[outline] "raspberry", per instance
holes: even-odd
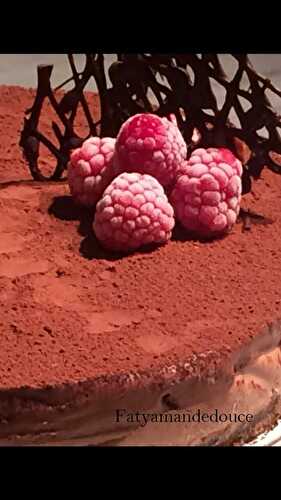
[[[107,187],[101,199],[97,204],[93,228],[97,237],[104,247],[116,251],[127,251],[136,249],[144,245],[152,243],[164,243],[170,239],[174,223],[174,212],[172,207],[169,203],[163,188],[156,179],[149,175],[137,173],[122,173]]]
[[[116,159],[122,172],[138,172],[144,174],[148,174],[156,178],[162,186],[167,187],[171,186],[175,180],[175,176],[179,167],[186,157],[187,151],[186,144],[174,120],[170,121],[153,114],[137,114],[126,121],[122,126],[117,137],[116,144]]]
[[[68,166],[68,180],[71,193],[76,202],[83,205],[92,206],[96,204],[105,189],[113,179],[119,173],[113,160],[114,158],[115,144],[116,140],[112,138],[107,138],[91,137],[84,142],[81,148],[76,149],[72,154]]]
[[[242,167],[241,162],[227,149],[222,148],[220,149],[213,148],[205,149],[201,148],[193,151],[190,159],[183,164],[178,172],[176,184],[171,194],[170,199],[175,211],[176,217],[185,228],[198,234],[205,237],[212,236],[229,230],[235,223],[240,209],[241,193],[242,189],[241,185]]]

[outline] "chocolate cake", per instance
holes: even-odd
[[[0,145],[0,311],[0,445],[47,444],[105,444],[130,445],[189,444],[204,445],[233,444],[247,440],[274,423],[280,414],[281,374],[281,305],[280,301],[281,245],[281,178],[265,169],[253,192],[243,198],[243,206],[263,215],[273,223],[265,225],[253,224],[250,231],[242,231],[242,225],[237,223],[231,233],[222,239],[206,242],[189,239],[178,226],[171,240],[164,246],[148,251],[138,251],[128,256],[115,255],[102,249],[92,231],[92,216],[89,210],[75,207],[66,183],[38,183],[31,180],[18,143],[23,111],[31,105],[35,92],[17,87],[0,87],[0,120],[3,133]],[[51,122],[51,109],[45,106],[42,127],[45,131]],[[225,414],[227,418],[210,418],[211,414]],[[46,154],[45,168],[51,160]]]

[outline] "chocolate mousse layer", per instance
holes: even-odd
[[[281,309],[280,299],[281,253],[281,178],[265,170],[262,179],[254,184],[254,193],[244,197],[243,206],[263,215],[273,223],[267,225],[253,224],[250,231],[242,232],[242,224],[236,224],[231,234],[222,239],[206,243],[192,240],[178,227],[168,245],[127,256],[111,254],[100,247],[92,232],[92,213],[74,206],[66,184],[39,184],[20,179],[27,178],[27,169],[17,144],[24,107],[33,97],[31,91],[0,87],[0,119],[6,134],[0,146],[0,384],[0,444],[23,444],[74,443],[103,444],[129,438],[133,429],[140,428],[131,444],[141,444],[147,439],[154,445],[154,437],[144,438],[142,427],[136,422],[116,422],[116,409],[124,409],[127,413],[141,411],[161,412],[200,407],[217,408],[223,412],[224,401],[253,413],[256,419],[241,431],[241,427],[222,436],[219,441],[234,442],[241,433],[248,436],[256,431],[258,423],[270,419],[270,424],[279,412],[279,356]],[[261,377],[266,387],[266,397],[259,399],[255,387],[250,408],[241,403],[241,394],[234,391],[239,375],[245,375],[248,369],[273,357],[274,373]],[[43,126],[48,127],[50,115],[47,107]],[[254,376],[248,379],[259,385]],[[202,444],[202,433],[197,441]],[[220,431],[211,429],[217,436]]]

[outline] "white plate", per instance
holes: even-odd
[[[279,421],[274,429],[268,432],[266,432],[260,435],[253,441],[245,445],[246,446],[281,446],[281,420],[279,420]]]

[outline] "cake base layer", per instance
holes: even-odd
[[[245,443],[274,424],[281,413],[281,347],[279,346],[251,361],[234,375],[231,387],[223,390],[215,384],[210,387],[209,398],[202,401],[196,406],[168,411],[167,406],[173,402],[174,407],[182,408],[189,389],[184,383],[173,387],[169,395],[154,398],[150,408],[131,408],[133,398],[129,394],[119,401],[119,405],[104,412],[98,412],[95,403],[88,402],[76,410],[61,408],[59,412],[46,412],[44,417],[49,419],[42,422],[38,417],[12,425],[8,421],[0,424],[1,445],[17,445],[66,446],[70,445],[135,446],[213,446]],[[281,327],[279,324],[276,328],[276,337],[281,333]],[[140,405],[149,398],[145,394]]]
[[[142,419],[142,427],[114,443],[123,446],[147,445],[166,446],[212,446],[236,444],[247,442],[275,423],[281,411],[281,351],[279,347],[240,370],[242,371],[234,377],[233,384],[229,391],[218,397],[214,386],[213,400],[211,404],[207,402],[203,404],[183,410],[176,410],[166,415],[159,414],[154,417],[155,423],[145,424],[144,417]]]

